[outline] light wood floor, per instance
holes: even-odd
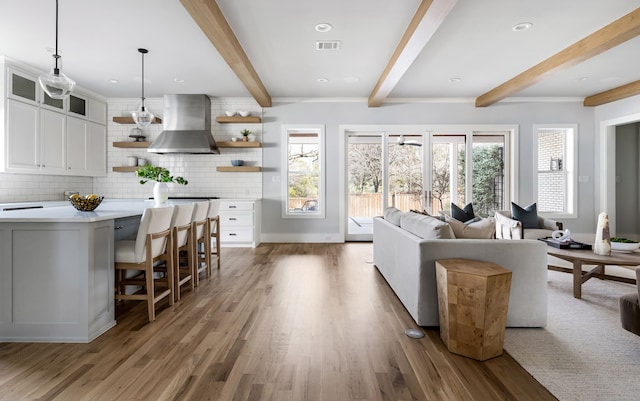
[[[449,353],[439,338],[437,329],[425,329],[426,337],[418,340],[405,337],[404,330],[416,325],[372,264],[372,245],[368,243],[345,244],[267,244],[254,249],[222,248],[222,268],[193,292],[187,291],[174,307],[162,306],[155,323],[148,323],[144,303],[118,309],[118,325],[89,344],[36,344],[0,343],[0,401],[35,400],[268,400],[283,401],[324,400],[328,401],[403,400],[556,400],[507,354],[483,363]]]

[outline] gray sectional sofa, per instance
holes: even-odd
[[[438,326],[439,322],[435,267],[435,260],[454,258],[464,258],[492,262],[512,271],[512,280],[507,319],[507,327],[545,327],[547,320],[547,261],[546,246],[542,241],[528,240],[512,241],[486,238],[482,239],[456,238],[449,224],[432,217],[410,212],[400,212],[396,210],[385,210],[385,217],[375,217],[373,238],[374,264],[396,294],[417,324],[421,326]]]

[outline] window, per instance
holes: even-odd
[[[284,198],[283,218],[324,218],[325,214],[324,189],[324,126],[307,126],[301,127],[283,126],[283,141],[285,154],[283,159],[285,163],[284,170],[286,178],[283,188],[285,192]]]
[[[537,209],[539,213],[556,217],[576,217],[576,159],[575,154],[577,131],[577,125],[535,125],[534,129],[537,154],[536,160],[537,178]]]

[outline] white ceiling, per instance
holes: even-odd
[[[271,97],[365,97],[369,96],[418,6],[419,0],[334,0],[312,1],[288,0],[216,0]],[[59,0],[59,42],[63,71],[80,85],[108,97],[140,97],[141,74],[139,47],[150,49],[145,58],[145,91],[147,97],[157,97],[167,93],[204,93],[216,97],[248,97],[248,92],[178,0]],[[456,6],[392,92],[389,98],[477,97],[640,6],[640,0],[459,0]],[[574,67],[564,70],[521,92],[516,96],[533,97],[583,97],[640,79],[640,39],[636,38]],[[50,69],[52,57],[45,49],[55,46],[55,0],[0,0],[0,53],[43,70]],[[341,40],[341,48],[338,52],[315,51],[315,40]],[[334,29],[326,34],[313,30],[317,23],[330,23]],[[520,22],[532,22],[533,28],[515,33],[511,28]],[[449,78],[461,78],[460,82],[451,85]],[[359,78],[356,83],[344,81],[351,77]],[[317,78],[328,78],[328,83],[318,83]],[[118,84],[109,83],[110,78],[119,80]]]

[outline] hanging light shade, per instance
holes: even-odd
[[[139,128],[145,128],[154,121],[154,115],[145,109],[144,84],[144,56],[149,50],[142,48],[138,49],[142,56],[142,84],[141,107],[139,110],[131,112],[134,121]]]
[[[55,54],[53,55],[54,61],[51,71],[47,74],[41,75],[38,79],[41,86],[46,93],[53,99],[63,99],[69,96],[75,86],[75,82],[66,76],[61,70],[61,57],[58,53],[58,0],[56,0],[55,39]]]

